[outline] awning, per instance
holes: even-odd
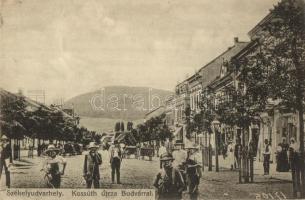
[[[183,127],[178,127],[173,134],[175,136],[179,134],[181,132],[182,128]]]

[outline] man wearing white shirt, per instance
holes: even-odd
[[[163,143],[159,149],[159,154],[160,158],[163,154],[167,153],[167,150],[165,146],[164,145]],[[160,170],[162,168],[162,164],[160,160]]]
[[[270,163],[271,147],[269,143],[268,139],[265,139],[264,143],[264,147],[263,156],[264,160],[263,164],[264,170],[264,175],[269,175]]]
[[[121,184],[120,181],[120,169],[122,157],[122,154],[120,146],[118,142],[118,141],[115,140],[113,146],[111,146],[109,151],[110,153],[110,160],[112,171],[111,175],[112,179],[112,183],[114,183],[115,175],[116,173],[117,180],[117,184]]]

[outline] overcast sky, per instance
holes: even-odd
[[[111,85],[146,86],[163,89],[173,90],[177,82],[181,81],[215,57],[233,45],[233,37],[238,37],[242,40],[248,40],[247,32],[264,17],[278,0],[115,0],[0,0],[1,4],[0,51],[0,87],[15,92],[20,88],[24,90],[45,89],[48,103],[60,97],[67,99],[81,93],[95,90],[104,86]]]

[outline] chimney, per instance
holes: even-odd
[[[238,43],[239,41],[238,37],[234,37],[234,44]]]

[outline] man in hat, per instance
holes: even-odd
[[[64,173],[66,166],[67,162],[66,161],[63,157],[59,155],[60,149],[56,148],[55,147],[53,144],[49,144],[47,149],[42,153],[47,156],[43,164],[41,171],[47,172],[45,177],[46,177],[48,181],[48,187],[53,188],[60,188],[61,182],[61,175],[64,175]],[[60,165],[62,165],[62,169],[61,169]]]
[[[93,183],[94,188],[99,188],[100,185],[99,184],[100,176],[99,167],[102,163],[102,159],[101,154],[97,152],[97,150],[99,147],[97,144],[96,146],[94,142],[90,142],[89,145],[88,150],[89,148],[89,153],[85,155],[84,166],[83,171],[83,175],[85,179],[87,184],[87,188],[91,188]]]
[[[6,181],[6,185],[9,189],[10,187],[10,174],[9,167],[11,166],[12,162],[12,156],[11,149],[9,143],[9,139],[4,135],[3,135],[0,140],[0,155],[0,180],[1,178],[3,168],[5,172]]]
[[[194,144],[184,148],[187,149],[187,156],[186,161],[185,161],[188,186],[188,192],[190,196],[190,199],[197,199],[198,197],[198,188],[200,181],[200,179],[202,175],[201,171],[201,167],[200,163],[201,159],[199,158],[198,151],[198,147]]]
[[[182,199],[182,191],[184,190],[185,184],[182,176],[179,170],[172,166],[172,163],[174,159],[171,153],[164,153],[160,158],[161,161],[163,166],[160,172],[157,174],[155,179],[153,185],[157,188],[158,192],[159,199]]]
[[[110,162],[112,171],[111,174],[112,179],[112,183],[114,183],[115,178],[115,174],[116,174],[117,182],[117,184],[121,184],[120,179],[120,169],[122,158],[122,152],[119,144],[117,140],[114,140],[113,144],[110,148],[109,150],[110,154]]]

